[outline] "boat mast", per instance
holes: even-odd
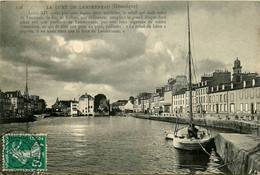
[[[190,126],[193,122],[193,118],[192,114],[193,116],[192,107],[192,82],[191,67],[191,53],[190,38],[190,26],[189,11],[189,3],[188,1],[187,9],[188,15],[187,13],[188,19],[188,45],[189,51],[188,51],[189,67],[189,98],[190,96],[189,100],[190,114]]]

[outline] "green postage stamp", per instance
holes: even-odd
[[[47,170],[47,135],[43,134],[7,134],[2,137],[3,141],[3,154],[2,152],[3,163],[2,168],[3,166],[3,171],[43,171]]]

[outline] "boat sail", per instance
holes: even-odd
[[[190,119],[189,126],[181,129],[174,132],[173,142],[173,146],[178,149],[189,150],[197,150],[204,149],[210,142],[212,138],[210,132],[207,130],[201,127],[195,126],[193,122],[192,101],[192,83],[191,62],[191,55],[190,34],[190,28],[189,7],[189,2],[187,6],[188,26],[188,46],[189,52],[188,50],[189,74],[189,115]]]

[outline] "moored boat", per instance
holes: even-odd
[[[178,149],[187,150],[200,150],[200,149],[204,150],[210,142],[212,139],[212,137],[209,131],[201,127],[195,126],[193,122],[193,113],[192,106],[193,108],[192,101],[192,78],[191,63],[193,62],[191,59],[191,54],[190,33],[190,28],[189,7],[189,2],[187,7],[188,25],[188,45],[189,49],[188,51],[189,71],[189,117],[190,119],[189,126],[181,129],[178,129],[176,123],[176,129],[174,133],[173,144],[174,147]]]
[[[173,146],[178,149],[189,150],[198,150],[206,148],[210,143],[212,139],[210,132],[209,132],[205,129],[201,127],[196,127],[198,130],[197,137],[189,137],[188,131],[188,127],[186,127],[176,131],[178,132],[174,135],[173,142]]]

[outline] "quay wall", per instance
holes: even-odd
[[[229,169],[233,174],[251,174],[260,173],[260,138],[252,135],[250,134],[242,134],[232,133],[234,134],[226,133],[221,133],[214,137],[214,139],[215,143],[217,152]]]
[[[260,137],[260,124],[255,122],[248,122],[239,120],[235,120],[219,119],[215,117],[213,117],[205,119],[201,118],[194,118],[193,121],[194,124],[200,126],[207,126],[215,128],[228,129],[230,129],[237,132],[245,134],[251,134]],[[173,117],[158,116],[142,115],[137,114],[132,116],[135,116],[133,117],[144,119],[154,120],[168,122],[176,123],[176,120],[178,120],[178,123],[184,124],[188,124],[189,122],[189,118],[185,117],[179,117],[181,118]]]

